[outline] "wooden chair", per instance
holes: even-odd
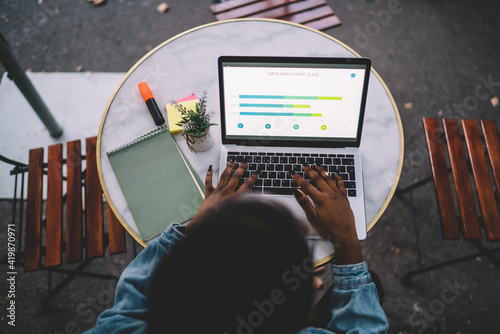
[[[103,195],[97,171],[96,154],[96,137],[86,139],[86,155],[82,156],[80,140],[67,142],[67,159],[62,160],[63,144],[48,146],[48,163],[43,163],[43,148],[32,149],[29,153],[29,165],[18,163],[0,156],[1,160],[16,165],[11,173],[15,178],[13,221],[11,226],[15,228],[17,239],[15,265],[24,267],[24,273],[36,270],[47,270],[49,274],[48,279],[48,294],[41,302],[42,310],[52,298],[77,275],[81,276],[119,280],[115,276],[83,271],[94,259],[105,256],[105,248],[109,247],[109,254],[116,254],[126,251],[125,231],[107,203],[106,205],[107,233],[104,226]],[[69,275],[52,290],[51,272],[65,273]],[[23,238],[24,182],[26,172],[28,176],[26,207],[26,218]],[[47,196],[45,219],[43,215],[43,188],[44,174],[47,175]],[[21,179],[21,189],[19,213],[19,219],[16,218],[19,175]],[[61,264],[81,262],[75,269],[61,268]],[[63,220],[64,204],[66,204],[66,223],[64,227]],[[66,194],[63,195],[63,181],[66,181]],[[63,167],[66,163],[67,175],[63,177]],[[86,158],[86,170],[82,170],[82,163]],[[2,262],[12,264],[6,256]]]
[[[483,137],[476,120],[464,119],[460,122],[455,119],[443,119],[442,123],[444,131],[444,136],[440,129],[438,119],[434,118],[423,118],[423,122],[432,172],[440,219],[442,235],[444,239],[459,240],[461,236],[479,250],[480,252],[409,272],[402,281],[409,285],[413,276],[449,265],[476,258],[480,256],[485,256],[500,267],[500,259],[494,255],[500,248],[488,249],[481,241],[482,237],[481,228],[483,229],[486,239],[490,241],[500,241],[500,218],[498,208],[498,192],[495,197],[495,187],[497,192],[500,187],[500,139],[495,121],[480,121]],[[399,194],[412,190],[428,181],[423,179],[420,183],[399,191]],[[451,167],[448,168],[445,153],[446,145]],[[451,170],[455,193],[454,197],[449,175]],[[454,198],[459,207],[458,216],[455,209]],[[476,197],[479,204],[480,211],[476,206]],[[471,173],[474,184],[475,193],[471,181]],[[490,166],[494,181],[490,175]],[[463,137],[460,131],[463,127]]]
[[[335,14],[331,7],[327,4],[325,0],[263,0],[233,0],[212,5],[211,9],[217,20],[224,20],[240,18],[269,18],[285,20],[305,25],[318,30],[323,30],[341,25],[341,21]]]

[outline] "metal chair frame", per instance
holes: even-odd
[[[433,181],[433,175],[431,175],[415,183],[403,188],[398,187],[395,193],[398,198],[410,205],[412,216],[412,221],[414,228],[415,242],[417,253],[418,268],[407,273],[402,279],[402,283],[407,286],[412,286],[413,284],[412,279],[414,276],[470,260],[483,256],[487,257],[492,263],[500,267],[500,259],[494,254],[500,252],[500,248],[489,249],[480,240],[466,239],[464,237],[463,230],[460,228],[460,236],[470,243],[479,252],[438,263],[424,267],[422,267],[422,259],[418,228],[416,220],[416,213],[413,195],[413,191],[420,188]],[[469,175],[472,175],[472,167],[469,159],[467,159],[467,166],[469,171]],[[484,222],[481,216],[479,217],[479,223],[481,228],[484,228]],[[443,143],[446,143],[446,139],[443,133],[439,138]],[[458,225],[462,226],[461,221],[461,217],[457,215]],[[409,194],[409,201],[405,200],[404,194]],[[448,166],[447,171],[449,175],[452,171],[452,168]],[[496,198],[498,198],[498,188],[495,192]],[[481,140],[484,141],[484,139],[481,135]],[[462,134],[462,140],[465,138]]]

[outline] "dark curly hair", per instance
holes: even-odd
[[[155,271],[149,300],[148,333],[219,333],[223,334],[294,333],[305,326],[312,296],[312,260],[299,223],[289,211],[280,205],[249,197],[241,197],[221,203],[211,211],[196,230],[169,255],[162,262]]]

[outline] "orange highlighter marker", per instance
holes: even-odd
[[[157,104],[149,87],[146,82],[141,82],[138,86],[142,96],[153,118],[156,125],[162,125],[165,123],[165,119],[163,117]]]

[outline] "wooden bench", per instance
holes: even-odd
[[[482,134],[477,120],[465,119],[459,121],[455,119],[443,119],[442,124],[444,135],[440,128],[438,118],[423,118],[424,130],[428,149],[440,219],[442,235],[444,239],[458,240],[462,236],[478,249],[479,253],[473,254],[410,272],[405,277],[403,281],[408,283],[412,276],[448,265],[483,256],[488,257],[491,261],[500,266],[500,260],[494,255],[500,248],[488,249],[480,242],[482,238],[481,228],[487,240],[492,241],[500,241],[500,219],[496,192],[500,187],[500,139],[495,121],[480,121]],[[448,174],[451,169],[454,188]],[[447,151],[450,168],[447,167],[447,158],[444,151]],[[458,212],[455,207],[455,200],[458,206]],[[480,207],[476,208],[476,199]]]
[[[217,20],[224,20],[240,18],[266,18],[279,19],[301,24],[319,30],[323,30],[341,25],[341,21],[335,14],[332,8],[327,4],[325,0],[268,0],[264,1],[260,0],[233,0],[212,5],[211,10]]]
[[[109,279],[118,279],[114,276],[82,271],[93,259],[105,256],[105,249],[109,247],[109,254],[121,253],[126,251],[125,231],[107,203],[105,216],[103,208],[103,195],[97,171],[96,152],[96,137],[86,139],[86,154],[82,156],[80,140],[67,142],[67,158],[63,159],[63,144],[56,144],[48,147],[48,163],[43,162],[44,152],[43,148],[30,149],[28,166],[18,163],[11,174],[16,174],[14,202],[14,222],[18,237],[17,244],[16,265],[22,265],[25,273],[40,269],[49,271],[48,287],[49,293],[42,301],[43,308],[48,301],[77,275]],[[24,227],[24,243],[22,234],[23,230],[23,192],[24,176],[27,171],[28,177],[26,208],[26,219]],[[51,286],[51,275],[52,271],[69,274],[54,290]],[[17,202],[18,174],[21,174],[20,221],[16,224],[15,217]],[[43,213],[43,184],[45,173],[47,182],[47,194],[45,220]],[[81,262],[75,270],[60,268],[61,264]],[[66,183],[66,194],[63,196],[63,184]],[[63,165],[66,165],[66,176],[63,176]],[[86,159],[86,170],[81,169]],[[107,232],[104,222],[107,221]],[[64,211],[66,224],[64,225]]]

